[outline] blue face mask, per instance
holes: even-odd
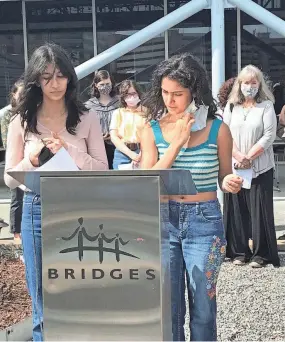
[[[188,107],[187,106],[186,112],[194,115],[195,122],[192,126],[191,128],[191,132],[194,132],[199,131],[205,128],[207,123],[208,110],[208,106],[202,105],[198,108],[197,108],[194,99]]]

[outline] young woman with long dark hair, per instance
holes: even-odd
[[[172,319],[173,341],[185,341],[184,327],[186,310],[185,295],[185,275],[186,273],[189,304],[191,341],[215,341],[217,337],[216,320],[216,285],[220,267],[225,255],[225,249],[226,243],[221,211],[217,196],[217,181],[224,191],[235,193],[239,191],[243,180],[232,173],[232,138],[228,128],[216,115],[217,108],[212,96],[205,70],[196,59],[189,54],[181,54],[161,62],[154,72],[150,90],[146,95],[145,105],[147,109],[147,117],[149,124],[143,129],[141,139],[142,158],[141,169],[164,169],[173,168],[190,170],[198,193],[194,195],[176,195],[170,196],[162,215],[169,215],[169,221],[170,243],[170,265],[172,296]]]
[[[68,56],[64,50],[55,44],[47,44],[38,48],[32,55],[24,77],[24,86],[20,96],[18,105],[13,110],[14,116],[9,126],[7,142],[5,182],[11,189],[21,185],[6,173],[11,170],[18,171],[35,170],[39,165],[39,157],[44,145],[55,155],[62,147],[66,149],[80,170],[108,170],[107,160],[99,122],[96,113],[87,110],[85,106],[78,100],[77,93],[78,80],[74,69]],[[43,341],[42,266],[41,239],[41,197],[26,188],[23,203],[22,230],[22,238],[28,288],[32,299],[33,319],[33,341]]]

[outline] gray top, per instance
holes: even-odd
[[[252,164],[254,178],[267,171],[275,166],[273,148],[273,143],[276,137],[276,126],[277,128],[276,116],[273,104],[271,101],[265,101],[256,104],[254,108],[247,109],[240,105],[235,105],[231,113],[229,102],[226,107],[223,115],[224,121],[230,128],[234,141],[241,152],[247,154],[252,147],[256,144],[258,144],[265,149],[264,153],[254,160]]]
[[[116,96],[112,98],[112,100],[106,105],[104,105],[95,97],[92,98],[85,103],[86,107],[91,110],[96,112],[99,118],[102,132],[103,135],[110,133],[110,124],[113,113],[119,106],[119,100],[117,96]],[[106,141],[107,143],[112,144],[111,141]]]

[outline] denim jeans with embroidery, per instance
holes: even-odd
[[[198,203],[182,203],[171,201],[169,203],[170,258],[171,287],[172,293],[172,321],[173,341],[185,341],[184,327],[186,310],[185,295],[185,272],[186,274],[189,303],[191,341],[216,341],[217,337],[216,320],[217,307],[216,302],[216,284],[220,268],[225,256],[226,243],[220,207],[218,200]]]

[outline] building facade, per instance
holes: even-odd
[[[46,42],[55,42],[64,47],[69,53],[75,66],[106,50],[136,32],[188,2],[188,0],[43,0],[18,0],[0,1],[0,109],[7,104],[9,91],[14,82],[22,75],[29,57],[35,48]],[[143,86],[148,86],[153,69],[158,63],[166,58],[180,52],[190,52],[200,59],[208,71],[210,78],[212,65],[211,48],[211,16],[210,9],[205,9],[165,32],[104,67],[111,72],[117,82],[127,78],[134,79]],[[272,83],[285,83],[285,38],[258,22],[253,18],[242,12],[238,12],[236,8],[228,6],[225,11],[225,29],[226,79],[236,75],[240,66],[254,64],[264,71]],[[285,0],[253,0],[259,4],[285,21]],[[92,75],[80,81],[80,90],[84,99],[88,99],[88,87],[91,82]]]

